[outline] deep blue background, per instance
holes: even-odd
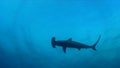
[[[65,0],[0,0],[0,68],[120,68],[120,1],[118,0]],[[91,49],[82,49],[79,51],[76,49],[67,49],[67,53],[65,55],[61,47],[53,48],[52,49],[51,42],[51,37],[55,36],[57,40],[63,40],[71,38],[76,41],[77,41],[91,45],[96,41],[99,35],[101,35],[102,36],[100,41],[96,48],[98,48],[96,52]]]

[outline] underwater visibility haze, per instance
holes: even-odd
[[[0,0],[0,68],[120,68],[120,1],[118,0]],[[55,49],[53,45],[50,40],[54,37],[58,40],[56,44],[61,44],[61,40],[66,40],[64,41],[63,41],[62,45],[68,43],[68,41],[70,46],[67,47],[74,47],[73,45],[77,45],[78,43],[77,42],[81,43],[81,48],[75,47],[78,48],[79,49],[71,48],[64,48],[56,46],[56,48]],[[100,40],[99,41],[93,49],[93,47],[89,49],[84,49],[83,44],[92,46],[95,43],[99,36],[101,36]],[[66,54],[65,52],[66,49]]]

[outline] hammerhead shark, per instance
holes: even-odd
[[[72,40],[72,38],[70,38],[67,40],[62,40],[56,41],[55,37],[52,37],[51,42],[53,48],[56,48],[56,46],[61,46],[63,49],[64,53],[66,53],[66,48],[77,48],[79,50],[83,48],[88,49],[86,48],[90,48],[94,50],[95,52],[96,50],[96,46],[98,43],[101,37],[101,36],[100,34],[96,42],[92,45],[91,46],[83,43],[77,42]]]

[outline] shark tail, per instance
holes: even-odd
[[[96,51],[96,46],[98,43],[101,37],[101,34],[98,38],[98,40],[92,45],[92,49]]]
[[[51,41],[53,49],[54,48],[55,48],[56,43],[55,38],[56,37],[52,37]]]

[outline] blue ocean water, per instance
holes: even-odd
[[[120,1],[116,0],[84,0],[0,0],[0,68],[120,68],[120,34],[119,29],[120,31]],[[77,49],[67,48],[66,53],[64,53],[62,47],[59,47],[53,48],[51,44],[51,38],[54,36],[58,40],[66,40],[70,38],[75,41],[81,42],[86,44],[91,45],[96,41],[99,35],[101,35],[101,38],[99,42],[96,47],[97,51],[95,51],[91,49],[81,49],[80,51]]]

